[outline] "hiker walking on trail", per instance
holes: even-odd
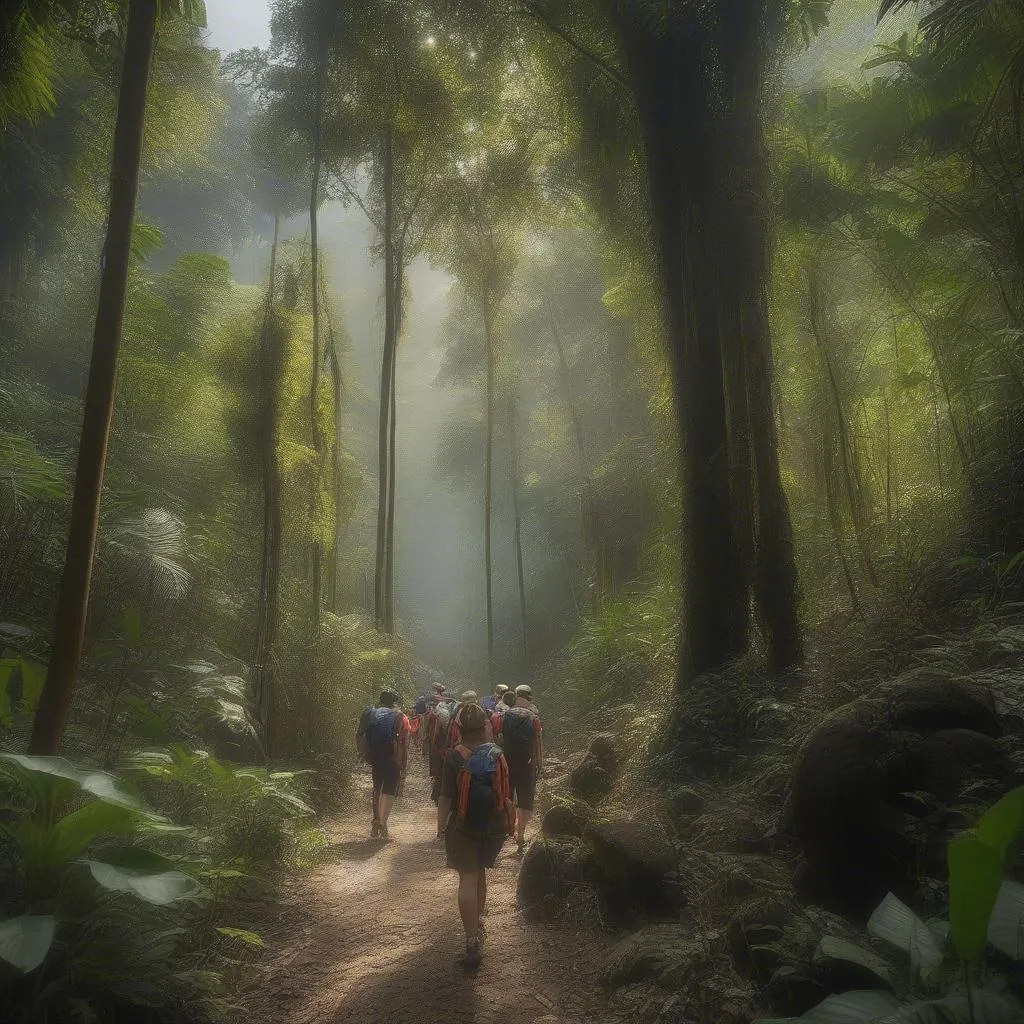
[[[506,684],[498,684],[493,694],[486,697],[481,701],[481,705],[489,714],[493,713],[509,688]]]
[[[497,704],[490,716],[492,731],[495,739],[499,741],[503,716],[507,710],[515,705],[515,696],[514,691],[506,690],[501,699]]]
[[[372,802],[373,814],[371,837],[389,839],[387,822],[396,797],[400,790],[407,766],[410,725],[408,718],[397,708],[398,697],[390,691],[386,690],[381,693],[377,707],[366,709],[361,717],[357,737],[357,747],[360,754],[371,767],[373,792]]]
[[[500,748],[487,740],[488,715],[478,703],[466,703],[459,713],[460,742],[445,754],[438,812],[438,830],[445,838],[447,865],[459,873],[458,906],[466,937],[466,965],[479,965],[485,935],[483,919],[487,894],[487,869],[493,867],[504,843],[514,827],[508,764]]]
[[[499,722],[501,743],[509,766],[510,783],[516,807],[516,840],[518,851],[522,852],[525,846],[525,831],[533,812],[537,780],[540,775],[542,763],[542,729],[540,717],[532,700],[532,690],[526,685],[517,687],[514,705],[506,709]]]
[[[438,698],[437,703],[428,713],[424,736],[424,744],[427,750],[430,777],[432,781],[431,792],[431,799],[434,804],[438,803],[441,784],[441,778],[444,756],[449,746],[448,742],[452,723],[459,704],[456,700],[447,696],[443,684],[437,694]]]

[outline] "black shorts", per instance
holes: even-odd
[[[446,857],[447,866],[463,874],[471,874],[494,866],[507,836],[505,831],[496,831],[479,838],[467,835],[458,829],[453,820],[449,825],[445,835]]]
[[[382,795],[397,796],[400,779],[400,768],[396,762],[390,760],[388,761],[376,762],[371,764],[373,787],[375,791],[379,790]]]
[[[531,812],[534,808],[534,801],[537,781],[534,766],[531,762],[514,762],[509,759],[509,780],[514,802],[519,809]]]

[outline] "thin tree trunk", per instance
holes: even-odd
[[[817,272],[808,265],[806,270],[811,331],[819,351],[826,376],[826,381],[833,406],[838,435],[839,451],[845,489],[855,536],[869,580],[873,586],[878,586],[865,520],[865,508],[861,483],[854,462],[854,452],[842,397],[825,334],[823,319],[822,300]]]
[[[95,553],[103,478],[115,395],[118,354],[121,341],[130,261],[132,227],[137,197],[144,135],[146,97],[154,48],[157,14],[156,0],[130,0],[113,151],[109,213],[104,250],[100,288],[73,496],[66,558],[57,601],[52,652],[29,743],[31,754],[55,755],[59,750],[71,705],[84,642],[93,561]]]
[[[515,394],[514,390],[509,399],[508,416],[508,424],[510,443],[510,467],[514,520],[514,537],[516,561],[524,665],[528,665],[530,660],[530,652],[527,619],[527,610],[522,539],[520,498],[519,491],[519,454]]]
[[[385,558],[386,616],[386,632],[394,633],[394,562],[395,540],[394,534],[395,514],[397,402],[397,351],[402,329],[404,272],[404,254],[399,244],[394,263],[395,293],[394,302],[394,351],[390,391],[390,416],[388,446],[388,478],[386,542]]]
[[[342,470],[341,465],[342,411],[341,394],[342,384],[340,363],[333,333],[328,320],[328,333],[334,430],[334,438],[332,454],[332,477],[334,496],[334,525],[330,558],[328,581],[329,601],[331,609],[335,614],[340,614],[340,599],[338,581],[338,564],[343,528],[342,503]]]
[[[322,159],[322,126],[327,55],[325,47],[320,56],[315,86],[314,107],[314,120],[312,128],[312,174],[309,212],[310,224],[312,332],[312,366],[310,396],[310,416],[311,436],[316,457],[316,471],[313,482],[312,511],[315,528],[319,530],[319,515],[322,484],[324,442],[318,415],[321,363],[319,273],[318,216]],[[322,591],[322,546],[318,537],[313,541],[312,560],[312,579],[313,635],[319,637],[320,630]]]
[[[603,577],[600,553],[601,533],[599,517],[590,474],[579,410],[563,343],[551,303],[550,295],[546,295],[549,324],[559,361],[562,385],[577,447],[580,484],[582,538],[591,576],[591,586],[589,590],[591,614],[595,617],[599,614],[603,599]]]
[[[256,646],[254,661],[255,699],[262,731],[264,753],[269,760],[274,752],[273,710],[274,704],[274,652],[277,628],[281,541],[280,472],[277,454],[278,430],[278,388],[283,359],[282,340],[275,314],[276,265],[280,219],[275,213],[264,321],[261,332],[261,403],[259,425],[264,497],[261,567]]]
[[[832,438],[826,434],[823,438],[823,463],[827,508],[837,552],[851,602],[851,614],[858,616],[862,613],[857,589],[844,550],[843,531],[833,481],[832,450]]]
[[[378,629],[386,632],[388,619],[387,605],[386,568],[388,502],[390,479],[389,440],[391,397],[395,367],[394,298],[394,193],[393,140],[389,130],[384,140],[383,167],[384,217],[385,318],[378,431],[378,511],[375,580],[375,622]]]
[[[485,461],[484,513],[486,605],[487,627],[488,679],[492,681],[494,673],[494,642],[492,588],[492,533],[493,433],[493,414],[495,382],[495,359],[489,294],[485,290],[483,296],[483,314],[485,334],[487,372],[486,377],[486,438]]]

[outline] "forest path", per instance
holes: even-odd
[[[488,877],[488,938],[482,967],[473,973],[460,964],[464,940],[456,905],[457,874],[445,868],[443,845],[435,841],[436,811],[429,798],[429,781],[418,757],[389,822],[391,843],[369,840],[369,776],[357,778],[357,796],[348,812],[334,823],[324,864],[290,880],[273,917],[258,926],[269,950],[277,951],[260,969],[260,976],[242,998],[239,1019],[254,1024],[584,1024],[611,1019],[599,1009],[601,1000],[593,979],[593,964],[609,940],[593,930],[525,923],[515,909],[515,886],[519,860],[510,841]]]

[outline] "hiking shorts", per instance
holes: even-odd
[[[382,795],[397,796],[400,779],[400,768],[394,760],[374,762],[371,766],[373,785],[374,790],[379,790]]]
[[[449,826],[445,834],[446,860],[448,868],[455,870],[462,874],[471,874],[494,866],[507,836],[504,831],[491,833],[483,837],[472,837],[459,830],[453,822]]]
[[[533,764],[529,762],[523,763],[514,763],[509,761],[509,782],[515,804],[520,809],[527,811],[533,811],[537,781]]]

